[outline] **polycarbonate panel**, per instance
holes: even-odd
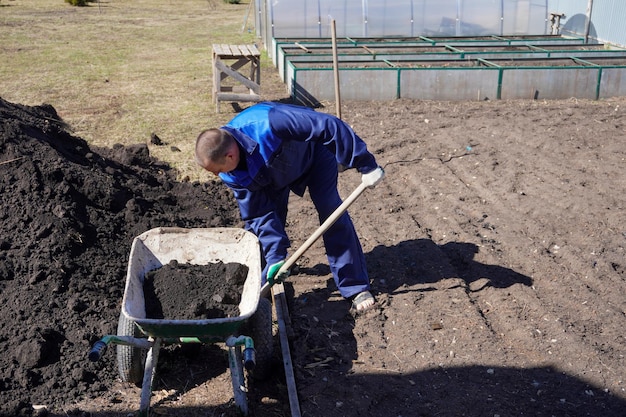
[[[320,0],[320,7],[321,37],[330,38],[332,35],[332,21],[335,20],[336,32],[337,37],[360,37],[364,36],[364,23],[365,19],[361,1],[339,0],[334,1]]]
[[[269,24],[273,31],[273,37],[321,37],[321,31],[319,1],[313,1],[275,0],[268,2],[268,8],[270,15],[270,20]]]
[[[562,25],[576,16],[579,15],[585,16],[589,0],[548,0],[548,13],[562,13],[566,15],[561,22]]]
[[[548,0],[550,12],[562,13],[566,15],[561,21],[561,34],[579,36],[583,37],[588,36],[590,42],[608,43],[624,47],[626,47],[626,32],[623,28],[626,17],[626,3],[622,0],[593,0],[590,4],[590,0]],[[591,3],[591,21],[587,32],[587,18],[588,8]]]
[[[459,21],[459,32],[456,36],[477,36],[495,34],[501,34],[501,4],[501,0],[485,0],[478,2],[465,1],[461,2]]]
[[[331,37],[331,23],[334,19],[338,37],[403,37],[426,36],[478,36],[483,35],[546,34],[547,8],[548,0],[349,0],[258,0],[266,5],[258,10],[265,10],[266,16],[259,19],[259,24],[271,27],[271,37],[278,38],[298,37],[302,38]],[[265,38],[264,42],[267,46],[271,40]]]
[[[456,34],[457,26],[458,0],[422,0],[420,1],[415,1],[415,7],[419,12],[417,16],[421,24],[422,32],[418,35],[433,36],[453,36]]]
[[[502,15],[503,17],[501,23],[501,33],[505,33],[513,35],[523,34],[518,24],[519,16],[521,16],[517,6],[517,1],[513,0],[503,0],[502,5]]]
[[[362,37],[365,29],[362,2],[346,0],[337,1],[319,0],[276,0],[267,2],[271,17],[271,25],[274,38],[304,37],[309,38],[329,37],[333,34],[331,24],[334,19],[338,37]]]
[[[406,34],[413,33],[412,23],[413,15],[412,2],[405,0],[387,0],[371,1],[364,2],[366,9],[365,8],[364,36],[369,37],[392,37],[411,36]]]
[[[593,3],[591,22],[597,34],[595,40],[603,43],[608,42],[626,47],[626,30],[624,30],[624,20],[626,17],[626,3],[622,0],[595,0]]]
[[[586,16],[587,8],[589,0],[548,0],[548,13],[564,14],[565,15],[560,21],[560,34],[567,36],[576,36],[583,37],[585,34]]]
[[[550,13],[562,13],[566,16],[560,21],[560,34],[581,37],[588,36],[591,42],[600,42],[626,46],[626,33],[623,29],[626,12],[626,0],[538,0],[255,0],[262,5],[256,8],[262,14],[257,20],[257,33],[261,33],[266,47],[270,45],[272,38],[329,38],[332,34],[331,22],[335,20],[337,37],[405,37],[428,36],[535,35],[551,34]],[[591,23],[587,32],[587,10],[592,3]]]
[[[548,15],[549,11],[547,7],[548,0],[535,0],[530,3],[528,22],[527,26],[526,33],[531,34],[550,34],[550,25],[548,19]]]

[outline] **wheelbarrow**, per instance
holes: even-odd
[[[251,233],[237,228],[180,228],[160,227],[145,232],[134,239],[131,248],[121,311],[118,324],[117,335],[106,335],[93,345],[89,353],[89,359],[94,362],[100,359],[110,344],[116,345],[118,373],[122,381],[141,385],[139,416],[148,416],[153,383],[160,347],[165,344],[200,343],[225,343],[228,349],[228,359],[235,403],[241,414],[248,415],[246,372],[254,373],[255,367],[268,365],[273,353],[272,316],[272,306],[268,299],[260,297],[262,271],[258,238]],[[236,262],[247,266],[248,270],[243,286],[239,308],[240,316],[232,317],[191,320],[146,318],[146,301],[143,289],[144,277],[149,272],[165,265],[174,260],[181,264],[205,265],[218,262]],[[242,328],[251,334],[245,335],[241,334]]]

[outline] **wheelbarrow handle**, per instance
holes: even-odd
[[[370,186],[362,182],[359,185],[342,203],[302,245],[286,260],[277,273],[277,277],[281,273],[289,270],[302,255],[306,251],[339,219],[353,202],[362,194],[365,189]],[[266,282],[261,289],[261,297],[265,297],[268,296],[271,286],[269,282]]]
[[[101,340],[98,340],[92,347],[88,355],[89,360],[93,362],[96,362],[103,356],[107,349],[107,343]]]

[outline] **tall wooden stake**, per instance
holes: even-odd
[[[341,101],[340,96],[339,77],[339,73],[337,52],[336,29],[336,24],[334,18],[331,23],[332,41],[333,59],[334,73],[335,89],[336,105],[336,109],[337,117],[341,119]]]

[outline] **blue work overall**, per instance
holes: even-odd
[[[245,110],[221,128],[232,134],[240,149],[240,164],[234,171],[218,174],[224,183],[233,190],[246,228],[259,238],[265,263],[263,274],[264,281],[269,266],[286,258],[290,242],[285,231],[290,190],[302,197],[307,187],[321,224],[342,202],[337,190],[338,164],[364,172],[377,168],[376,160],[367,150],[364,142],[342,121],[336,117],[303,107],[272,103],[260,103]],[[369,289],[369,280],[363,252],[351,218],[346,212],[322,235],[331,272],[341,295],[347,298]]]

